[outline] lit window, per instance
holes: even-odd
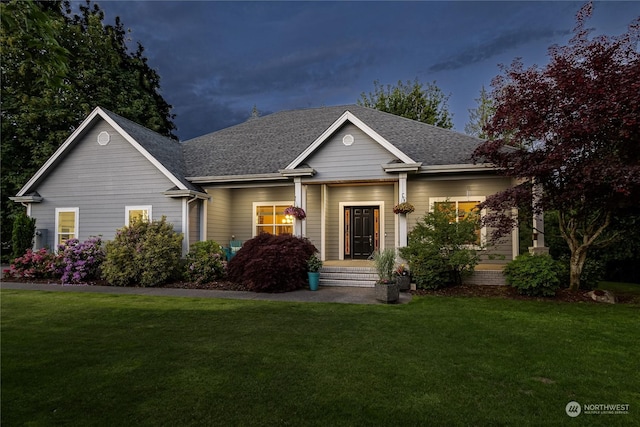
[[[151,213],[151,206],[127,206],[125,209],[125,222],[126,226],[132,225],[136,222],[143,221],[148,222],[152,218]]]
[[[255,217],[255,222],[254,235],[265,233],[276,235],[287,234],[293,234],[293,226],[295,219],[290,215],[285,215],[284,210],[293,204],[292,202],[278,202],[274,203],[254,203]]]
[[[481,227],[481,221],[482,212],[478,209],[478,205],[484,201],[484,196],[475,200],[470,200],[465,197],[463,198],[431,198],[433,209],[443,211],[447,211],[450,215],[450,223],[456,222],[456,223],[468,218],[472,218],[476,224],[476,237],[475,241],[469,243],[480,245],[484,239],[485,229]]]
[[[78,226],[79,208],[56,208],[55,213],[55,228],[56,234],[55,238],[56,246],[63,244],[70,239],[78,238]]]

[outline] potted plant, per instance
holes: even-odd
[[[398,285],[400,291],[406,291],[410,289],[410,283],[411,281],[409,271],[405,264],[399,264],[394,273],[396,282]]]
[[[375,285],[376,299],[383,302],[388,303],[396,302],[399,298],[399,287],[395,280],[392,279],[393,269],[395,262],[395,249],[385,249],[384,251],[375,253],[373,258],[375,268],[378,274],[379,278]]]
[[[299,220],[303,220],[306,218],[306,214],[304,210],[300,207],[294,206],[293,205],[288,207],[284,210],[285,215],[288,215],[293,217]]]
[[[394,206],[393,211],[396,214],[407,214],[411,213],[415,211],[415,208],[411,203],[407,202],[403,202]]]
[[[323,263],[314,253],[307,261],[308,271],[309,286],[311,291],[315,291],[318,290],[319,283],[320,273]]]

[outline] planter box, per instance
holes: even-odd
[[[375,283],[375,289],[376,299],[383,302],[388,303],[393,303],[398,301],[399,297],[399,288],[397,283],[393,282],[391,283]]]
[[[406,291],[410,290],[410,286],[411,282],[410,276],[406,275],[408,276],[397,276],[396,279],[396,283],[398,284],[400,292],[401,291]]]

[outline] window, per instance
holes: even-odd
[[[143,221],[148,222],[152,218],[151,213],[151,206],[125,206],[125,225],[128,226],[134,223],[139,221]]]
[[[55,213],[55,240],[56,246],[63,244],[69,239],[78,238],[78,230],[79,208],[56,208]]]
[[[465,197],[454,197],[450,198],[430,198],[432,209],[449,210],[452,212],[451,223],[460,221],[470,217],[474,218],[476,222],[476,240],[469,243],[479,245],[485,240],[486,229],[481,227],[480,222],[481,217],[484,213],[477,208],[477,205],[485,201],[485,197],[477,197],[472,199]]]
[[[287,234],[293,234],[293,225],[295,220],[292,216],[284,214],[284,210],[289,206],[293,205],[293,202],[267,202],[265,203],[254,203],[255,220],[254,231],[254,236],[264,233],[276,235]]]

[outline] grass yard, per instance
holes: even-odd
[[[168,426],[209,425],[377,425],[447,425],[640,425],[640,307],[632,305],[606,305],[431,296],[415,298],[411,304],[393,306],[268,302],[5,290],[1,293],[1,369],[2,381],[1,422],[3,426],[32,425],[124,426],[129,425]],[[583,404],[629,404],[629,414],[566,416],[565,407],[572,399]]]

